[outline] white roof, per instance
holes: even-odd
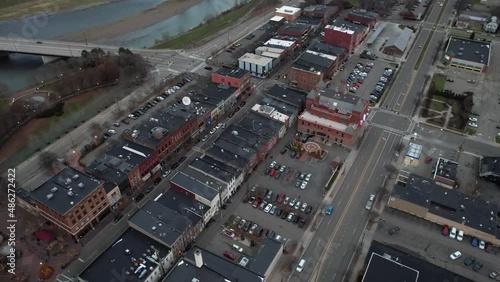
[[[328,60],[336,61],[337,57],[338,56],[335,56],[327,54],[317,52],[309,50],[308,50],[305,52],[312,54],[325,58],[330,59]]]
[[[353,34],[356,32],[353,30],[349,29],[342,26],[327,25],[325,28],[328,29],[332,29],[336,31],[338,31],[349,34]]]
[[[281,113],[273,107],[265,105],[255,104],[252,108],[253,111],[267,116],[271,118],[280,122],[284,123],[290,118],[288,115]]]
[[[283,6],[279,8],[276,8],[276,12],[280,13],[285,14],[293,15],[301,11],[301,9],[299,8],[288,6]]]
[[[254,64],[259,65],[266,65],[272,62],[273,59],[265,56],[258,55],[251,53],[247,53],[238,59],[239,61],[243,61]]]
[[[275,16],[271,18],[270,21],[279,22],[285,18],[281,16]]]
[[[275,45],[285,47],[287,48],[293,45],[294,43],[294,41],[290,41],[275,39],[273,38],[264,43],[264,45]]]
[[[267,52],[269,52],[278,54],[282,54],[284,51],[284,49],[270,47],[264,46],[259,46],[260,47],[256,48],[256,51]]]
[[[260,54],[263,56],[269,57],[274,59],[276,58],[278,58],[282,55],[281,54],[270,52],[265,51]]]
[[[316,123],[323,126],[332,128],[337,130],[344,131],[347,129],[347,125],[324,118],[313,115],[307,111],[304,111],[301,116],[301,118],[307,121]]]

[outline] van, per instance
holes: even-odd
[[[296,271],[300,273],[303,270],[306,263],[305,259],[301,259],[298,264],[296,268]]]

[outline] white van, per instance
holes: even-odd
[[[306,263],[305,259],[301,259],[296,268],[296,271],[300,273],[303,270]]]

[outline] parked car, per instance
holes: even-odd
[[[489,253],[490,253],[494,250],[493,249],[492,243],[487,242],[485,247],[485,251]]]
[[[450,232],[449,234],[449,238],[454,239],[456,238],[456,234],[457,230],[455,227],[452,227]]]
[[[308,205],[306,205],[308,204],[304,202],[302,205],[300,210],[302,211],[300,212],[305,212],[306,209]]]
[[[312,211],[312,206],[308,206],[305,211],[305,214],[310,214]]]
[[[269,214],[274,215],[276,212],[277,208],[278,207],[273,205],[269,212]]]
[[[478,261],[475,265],[474,263],[473,270],[477,272],[478,271],[483,267],[483,264],[479,262]]]
[[[467,257],[464,261],[464,265],[468,266],[472,265],[475,261],[475,258],[471,256],[469,257]]]
[[[298,199],[294,198],[289,202],[289,206],[293,207],[296,203],[298,201],[296,200]]]
[[[286,221],[291,222],[292,221],[295,214],[292,212],[290,213],[289,213],[286,219]]]
[[[300,188],[300,189],[304,190],[306,187],[308,183],[308,182],[304,180],[305,181],[302,181]]]
[[[205,70],[213,70],[213,68],[209,66],[204,67]]]
[[[298,264],[296,268],[296,271],[300,273],[304,269],[306,262],[304,259],[301,259]]]
[[[448,236],[449,234],[449,227],[448,225],[444,225],[442,230],[441,232],[443,236]]]
[[[479,245],[479,241],[477,237],[473,237],[471,241],[471,245],[475,247],[477,247]]]
[[[326,213],[326,215],[331,215],[333,212],[334,206],[332,205],[330,205],[327,210]]]
[[[490,278],[495,279],[496,279],[497,275],[498,277],[498,272],[496,271],[494,271],[490,273],[489,276]]]
[[[485,241],[481,240],[479,244],[479,248],[482,250],[486,249],[485,248]]]
[[[225,251],[224,254],[224,256],[232,260],[235,260],[236,258],[236,256],[230,252],[229,251]]]
[[[463,230],[459,230],[456,238],[458,241],[462,241],[463,239],[464,232]]]
[[[138,202],[144,198],[144,194],[140,193],[140,195],[139,193],[135,199],[136,202]]]
[[[295,158],[296,154],[296,152],[291,152],[290,156],[291,158]]]
[[[250,197],[248,201],[249,204],[251,205],[255,202],[256,198],[254,197]]]
[[[301,180],[297,180],[295,184],[296,189],[297,188],[300,188],[302,181]]]
[[[389,233],[391,236],[396,234],[399,233],[400,229],[400,228],[396,226],[392,228],[389,230]]]
[[[269,204],[265,207],[264,212],[269,213],[269,212],[273,206],[272,204]]]
[[[460,251],[455,251],[454,253],[450,254],[450,259],[454,260],[458,259],[462,255]]]

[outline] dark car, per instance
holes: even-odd
[[[283,210],[278,208],[276,211],[275,215],[279,217],[282,215],[283,211]]]
[[[275,179],[279,179],[281,176],[281,172],[277,172],[275,175]]]
[[[304,228],[305,225],[307,221],[306,218],[301,218],[298,224],[299,229],[300,228]]]
[[[127,119],[123,119],[121,122],[125,124],[129,124],[129,121]]]
[[[306,211],[305,209],[305,214],[310,214],[312,211],[312,206],[307,206]]]
[[[159,184],[161,182],[161,178],[157,178],[154,182],[155,185]]]
[[[464,264],[467,266],[468,266],[472,265],[475,261],[475,258],[471,256],[469,257],[468,257],[464,260]]]
[[[146,189],[145,188],[145,193],[150,193],[154,188],[154,186],[152,185],[150,186]]]
[[[250,221],[247,221],[243,226],[242,230],[247,231],[250,229],[251,225],[252,225],[254,224]]]
[[[203,69],[208,70],[213,70],[213,68],[209,66],[207,66]]]
[[[246,104],[245,100],[244,102],[243,100],[240,104],[241,107],[245,106]]]
[[[135,199],[136,202],[138,202],[144,198],[144,193],[143,195],[142,193],[138,195]]]
[[[399,233],[400,229],[400,228],[396,226],[397,227],[394,227],[389,230],[389,234],[391,235],[395,235],[395,234]]]
[[[235,113],[239,111],[240,109],[240,107],[236,107],[234,111]]]
[[[274,231],[270,231],[267,236],[269,238],[274,238],[276,234]]]
[[[120,220],[123,216],[123,214],[119,214],[115,216],[114,221],[115,223],[120,221]]]
[[[284,211],[283,211],[280,217],[282,219],[286,219],[288,215],[288,212]]]
[[[228,251],[225,251],[224,254],[224,256],[232,260],[235,260],[236,258],[236,256]]]
[[[301,220],[300,216],[296,215],[295,214],[292,220],[293,223],[296,224]]]
[[[276,193],[273,200],[274,202],[278,202],[279,197],[280,199],[280,194]]]
[[[484,265],[479,262],[478,262],[473,266],[473,270],[477,272],[478,271],[483,267],[483,266]]]
[[[261,238],[263,238],[267,237],[269,233],[269,229],[263,229],[261,236]]]
[[[269,175],[270,171],[271,173],[271,168],[267,167],[269,168],[266,168],[265,173],[265,175]]]

